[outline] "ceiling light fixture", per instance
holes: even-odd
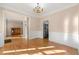
[[[42,13],[43,12],[43,8],[41,7],[40,6],[38,2],[37,5],[33,10],[35,13]]]

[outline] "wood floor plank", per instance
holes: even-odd
[[[49,41],[46,39],[42,39],[38,38],[40,39],[33,39],[28,41],[30,42],[27,42],[27,39],[21,38],[15,38],[11,39],[13,41],[9,43],[7,43],[3,46],[5,47],[0,48],[0,55],[77,55],[77,49],[76,49],[63,45]]]

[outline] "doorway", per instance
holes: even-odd
[[[16,40],[14,39],[18,40],[16,39],[23,38],[23,21],[19,20],[7,19],[6,19],[5,23],[6,23],[5,27],[6,26],[5,30],[6,28],[5,33],[5,38],[4,43],[5,45],[9,43],[10,44],[14,42],[15,43],[14,41]]]
[[[22,37],[23,35],[23,22],[22,21],[12,20],[6,20],[6,37]]]
[[[43,37],[44,39],[48,39],[49,37],[49,24],[47,20],[43,22]]]

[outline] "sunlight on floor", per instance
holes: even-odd
[[[3,53],[10,53],[15,52],[15,50],[12,50],[8,51],[3,51]]]
[[[3,53],[9,53],[16,52],[20,52],[30,50],[35,50],[35,48],[31,48],[27,49],[23,49],[13,50],[7,51],[3,51]]]
[[[45,55],[43,53],[39,52],[32,54],[19,54],[22,55]]]
[[[30,54],[33,55],[43,55],[43,53],[39,52],[38,53]]]
[[[31,48],[27,49],[23,49],[13,50],[7,51],[3,51],[3,53],[7,53],[18,52],[30,50],[35,50],[37,49],[35,48]],[[41,47],[37,48],[38,49],[43,49],[50,48],[54,48],[56,46],[49,46],[45,47]]]
[[[25,37],[6,37],[6,39],[16,39],[23,38]]]
[[[35,48],[23,49],[13,50],[7,51],[3,51],[4,54],[7,53],[19,52],[28,51],[34,50],[35,52],[36,49],[40,50],[41,49],[45,49],[49,48],[49,50],[39,52],[32,54],[20,54],[23,55],[43,55],[43,53],[47,54],[51,54],[60,53],[66,52],[66,50],[50,50],[51,47],[52,49],[56,46],[47,46],[45,47],[41,47]]]
[[[29,50],[36,50],[36,48],[29,48],[31,49],[26,49]]]
[[[28,49],[18,49],[20,50],[15,50],[16,52],[25,51]]]
[[[37,49],[43,49],[50,48],[54,48],[56,46],[47,46],[45,47],[40,47]]]
[[[61,53],[66,52],[65,50],[46,50],[48,51],[43,51],[44,53],[49,54]]]
[[[52,50],[58,53],[62,52],[66,52],[66,50]]]

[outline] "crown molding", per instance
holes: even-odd
[[[29,17],[38,18],[34,15],[30,14],[27,12],[20,11],[16,9],[7,7],[1,6],[0,7],[1,8],[6,11],[9,11],[17,13],[23,15],[27,17]]]
[[[38,15],[34,14],[36,15],[30,13],[21,11],[13,8],[1,6],[0,7],[4,9],[5,10],[6,10],[18,13],[19,14],[29,17],[38,18],[42,18],[47,17],[53,14],[64,10],[75,6],[79,4],[74,4],[63,8],[61,8],[57,10],[49,12],[44,14]]]
[[[69,8],[74,7],[78,5],[79,5],[79,4],[74,4],[69,6],[68,6],[57,10],[49,12],[50,13],[43,14],[43,17],[46,17],[58,12],[65,10]]]

